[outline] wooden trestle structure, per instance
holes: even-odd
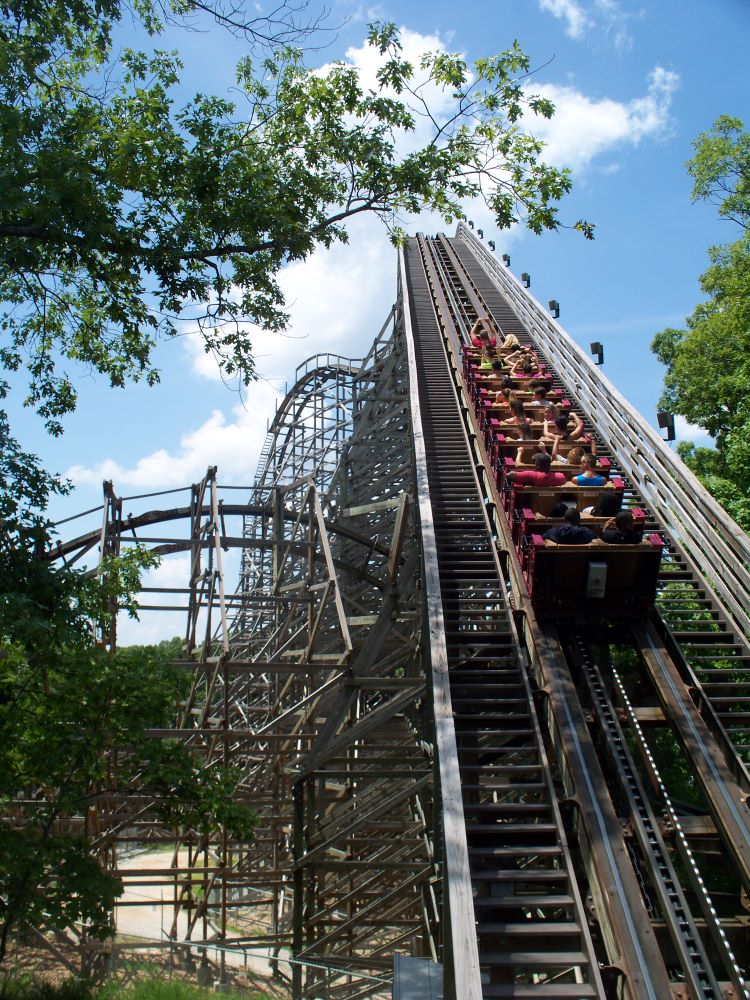
[[[185,830],[163,870],[122,868],[123,878],[163,887],[170,937],[188,950],[219,941],[228,947],[262,947],[300,959],[289,986],[294,998],[386,996],[366,975],[389,979],[395,952],[442,962],[445,1000],[492,998],[747,998],[750,910],[750,549],[747,539],[520,282],[461,224],[455,238],[412,239],[400,257],[397,302],[365,359],[317,357],[306,363],[273,419],[254,485],[242,491],[220,488],[215,468],[176,505],[129,513],[107,484],[101,529],[58,546],[68,561],[138,543],[164,554],[189,553],[189,575],[183,586],[143,591],[146,611],[185,609],[183,668],[194,680],[170,730],[153,732],[202,751],[207,767],[237,766],[243,775],[236,796],[255,807],[261,821],[251,845]],[[477,414],[462,374],[461,346],[476,316],[490,314],[504,331],[534,346],[626,485],[627,503],[640,505],[667,543],[655,611],[644,622],[538,622],[527,594]],[[134,796],[101,797],[89,831],[113,868],[124,845],[175,843],[134,789]],[[241,551],[240,588],[228,594],[222,562],[231,548]],[[233,912],[263,914],[252,936],[233,932]]]

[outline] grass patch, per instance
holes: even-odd
[[[0,999],[5,1000],[212,1000],[221,994],[198,986],[176,980],[162,980],[152,979],[123,986],[113,982],[104,986],[95,986],[80,980],[70,979],[60,983],[51,983],[25,978],[0,982]],[[255,990],[231,990],[227,995],[243,1000],[274,1000],[269,994]]]
[[[53,983],[34,979],[29,977],[0,980],[0,999],[5,1000],[95,1000],[97,992],[96,987],[81,980],[69,979],[61,983]]]
[[[153,979],[146,981],[132,984],[126,988],[113,984],[106,986],[96,995],[95,1000],[208,1000],[217,996],[214,991],[190,984],[178,981],[167,981]]]

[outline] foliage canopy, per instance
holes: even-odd
[[[4,547],[0,599],[0,810],[0,963],[5,957],[9,933],[33,926],[63,927],[81,921],[94,936],[109,933],[109,909],[122,888],[118,878],[100,868],[95,832],[87,820],[99,799],[135,788],[152,804],[152,815],[173,831],[191,831],[198,837],[221,825],[241,840],[251,841],[255,814],[236,799],[238,772],[206,770],[198,757],[172,741],[149,739],[143,730],[171,725],[177,701],[185,694],[186,675],[168,665],[179,652],[172,641],[156,647],[127,647],[112,655],[94,643],[91,621],[104,622],[113,612],[112,598],[121,605],[131,600],[145,559],[136,552],[104,566],[103,580],[43,562],[25,546]]]
[[[711,130],[694,140],[695,156],[686,164],[693,181],[693,200],[707,200],[717,205],[719,216],[740,226],[743,234],[737,241],[708,249],[710,265],[701,277],[700,287],[708,299],[698,305],[687,319],[687,329],[666,328],[655,336],[651,347],[667,369],[662,405],[707,430],[717,443],[715,448],[697,447],[689,442],[680,444],[679,453],[713,495],[746,530],[750,530],[750,400],[747,393],[750,374],[750,136],[739,119],[722,116]]]
[[[131,379],[159,380],[151,358],[156,339],[176,333],[181,316],[199,320],[207,351],[213,351],[227,372],[247,382],[254,374],[251,346],[237,324],[246,319],[277,330],[286,322],[277,276],[282,266],[346,236],[345,221],[364,212],[381,216],[396,241],[403,217],[429,209],[449,221],[462,216],[466,199],[483,198],[501,228],[521,218],[534,233],[558,227],[557,202],[570,188],[570,176],[542,161],[542,145],[522,127],[524,115],[550,117],[552,103],[527,93],[523,83],[531,64],[519,45],[469,66],[458,54],[427,53],[418,67],[406,59],[394,24],[371,25],[368,40],[381,57],[376,79],[367,83],[353,66],[338,62],[321,71],[308,69],[301,51],[285,44],[237,65],[238,100],[202,94],[179,106],[175,96],[182,66],[175,53],[124,51],[112,66],[112,30],[123,11],[119,0],[42,3],[12,0],[0,8],[0,166],[4,196],[0,209],[0,328],[4,333],[0,362],[14,372],[26,364],[31,375],[27,403],[36,407],[54,433],[61,431],[60,418],[75,406],[76,388],[65,366],[72,361],[102,373],[116,387]],[[160,32],[164,13],[153,0],[138,0],[136,10],[150,33]],[[172,15],[196,9],[192,2],[173,0]],[[591,227],[582,221],[576,225],[591,237]]]

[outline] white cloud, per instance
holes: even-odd
[[[432,52],[445,53],[447,49],[445,40],[435,34],[424,35],[401,25],[399,32],[402,58],[414,66],[414,74],[410,82],[410,88],[419,93],[419,97],[412,97],[405,92],[398,94],[390,88],[385,88],[380,92],[383,96],[403,100],[412,111],[415,123],[413,131],[397,130],[394,135],[394,143],[398,154],[402,156],[421,148],[432,138],[434,131],[434,121],[445,121],[454,109],[454,89],[427,82],[428,78],[427,72],[421,69],[421,61],[424,54]],[[389,54],[381,55],[376,47],[365,42],[360,46],[351,46],[346,50],[344,61],[356,69],[364,91],[381,89],[377,77],[378,70],[386,63]],[[323,74],[331,68],[331,64],[325,64],[316,71]],[[430,115],[426,114],[422,101],[429,105]],[[466,74],[469,81],[474,78],[470,69]]]
[[[632,15],[625,12],[621,5],[615,0],[595,0],[595,9],[600,16],[599,24],[606,34],[612,37],[616,49],[623,52],[632,49],[633,40],[628,29],[628,21]]]
[[[668,132],[671,126],[670,119],[671,98],[679,85],[679,75],[673,71],[657,66],[648,77],[649,88],[647,96],[631,102],[629,114],[630,123],[634,133],[634,141],[638,141],[644,136]]]
[[[546,142],[545,158],[554,163],[581,169],[585,167],[597,156],[623,144],[637,145],[644,137],[659,139],[668,136],[672,125],[670,115],[672,97],[679,84],[679,75],[662,67],[656,67],[648,77],[648,91],[644,96],[623,103],[609,98],[594,99],[568,85],[544,84],[535,90],[553,102],[557,110],[553,118],[542,120],[535,124],[534,133]]]
[[[550,13],[555,17],[566,22],[565,33],[573,38],[581,38],[589,24],[589,19],[580,4],[574,0],[539,0],[540,9]]]
[[[258,374],[275,385],[281,393],[285,382],[292,383],[294,370],[301,361],[315,354],[331,352],[346,357],[364,357],[395,299],[396,252],[388,241],[383,225],[374,217],[362,217],[351,222],[349,243],[318,249],[307,261],[294,262],[281,271],[279,281],[290,317],[288,329],[282,334],[269,332],[251,324],[245,324],[246,333],[252,343]],[[205,353],[199,334],[192,332],[183,341],[194,375],[215,380],[222,379],[214,356]]]
[[[628,29],[628,21],[632,15],[626,12],[617,0],[595,0],[587,6],[577,0],[538,0],[540,9],[549,13],[564,23],[565,34],[578,41],[595,31],[600,39],[602,36],[611,38],[616,49],[623,52],[632,48],[632,38]]]
[[[192,373],[199,377],[211,381],[222,381],[221,372],[217,361],[213,354],[204,350],[204,342],[197,327],[188,323],[182,337],[182,344],[188,356]]]
[[[219,465],[221,482],[243,484],[252,482],[260,449],[266,433],[266,419],[272,415],[275,392],[272,386],[261,382],[253,384],[248,393],[248,404],[234,406],[231,421],[219,410],[214,410],[202,424],[181,437],[174,452],[162,447],[143,456],[130,469],[109,457],[91,467],[76,465],[67,470],[66,476],[79,485],[99,485],[102,480],[113,480],[117,489],[136,488],[142,491],[173,488],[201,479],[209,465]]]
[[[677,440],[691,442],[700,447],[713,447],[714,441],[705,429],[697,425],[689,423],[683,416],[675,415],[675,429]]]

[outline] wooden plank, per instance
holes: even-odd
[[[350,652],[353,647],[347,621],[330,546],[328,535],[319,494],[315,489],[313,499],[315,514],[317,520],[320,543],[324,553],[324,557],[327,565],[330,579],[334,589],[334,599],[341,630],[344,640],[345,648]]]
[[[407,690],[392,698],[364,716],[351,726],[345,729],[337,736],[318,746],[319,740],[299,769],[300,776],[305,777],[330,758],[335,753],[364,738],[415,701],[421,693],[421,688]],[[349,698],[354,692],[348,693]]]
[[[399,507],[402,501],[400,497],[394,497],[387,500],[345,508],[341,512],[342,516],[351,517],[366,514],[379,512]]]
[[[643,627],[639,626],[633,630],[640,647],[644,662],[653,681],[665,713],[671,721],[693,767],[717,827],[723,832],[725,841],[746,887],[750,892],[750,817],[748,811],[746,794],[736,781],[714,737],[706,725],[685,684],[662,641],[651,626]]]
[[[403,547],[405,541],[410,499],[406,492],[401,495],[391,543],[391,550],[387,566],[387,574],[389,582],[394,585]]]
[[[210,497],[211,501],[211,513],[213,525],[213,533],[214,549],[219,585],[219,599],[222,645],[225,654],[229,653],[230,648],[228,635],[227,608],[225,597],[224,577],[222,565],[222,527],[218,509],[217,485],[214,477],[211,483]]]

